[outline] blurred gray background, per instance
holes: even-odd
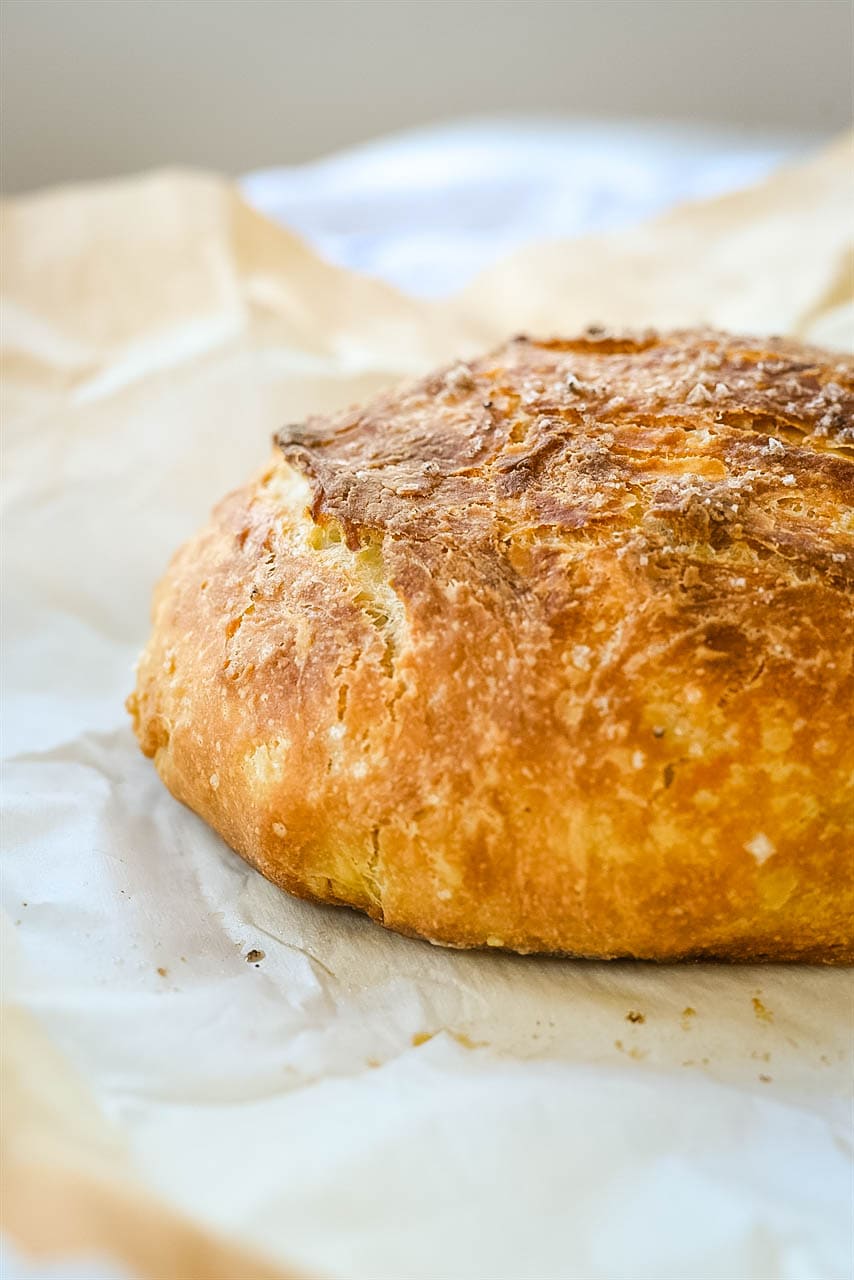
[[[472,114],[533,112],[615,119],[646,117],[727,124],[743,129],[829,134],[852,123],[853,0],[2,0],[0,54],[2,110],[2,185],[11,192],[69,180],[90,179],[178,161],[233,172],[305,160],[390,131]]]

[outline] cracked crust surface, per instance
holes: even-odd
[[[282,429],[269,467],[218,506],[209,525],[178,553],[156,594],[152,636],[129,704],[139,739],[169,788],[266,876],[297,895],[359,907],[391,928],[448,944],[596,956],[765,958],[843,961],[854,953],[854,360],[781,340],[741,339],[707,331],[625,335],[592,331],[573,341],[520,340],[339,415]]]

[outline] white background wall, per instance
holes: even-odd
[[[555,112],[613,117],[660,116],[829,133],[846,126],[852,117],[852,0],[1,0],[2,178],[7,191],[118,173],[170,162],[184,162],[237,172],[254,167],[302,160],[387,131],[464,114],[503,111]]]

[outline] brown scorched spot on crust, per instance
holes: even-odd
[[[596,955],[851,958],[854,831],[854,360],[789,342],[740,339],[710,332],[628,335],[592,331],[570,342],[517,340],[496,352],[380,397],[366,407],[281,430],[276,457],[259,479],[221,503],[210,525],[176,559],[157,595],[155,625],[132,704],[140,740],[172,790],[268,876],[297,894],[359,906],[391,927],[448,943]]]

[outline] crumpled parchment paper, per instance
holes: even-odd
[[[155,1264],[136,1247],[152,1233],[184,1241],[180,1275],[246,1275],[306,1273],[349,1280],[667,1280],[839,1280],[851,1266],[852,983],[849,972],[801,967],[609,964],[450,952],[388,934],[358,915],[288,899],[254,873],[167,793],[137,749],[122,705],[147,628],[150,591],[172,552],[218,498],[261,463],[280,423],[363,398],[376,388],[519,331],[572,331],[591,321],[640,324],[710,323],[849,346],[854,332],[854,153],[848,137],[827,153],[748,192],[685,208],[627,234],[525,250],[449,302],[425,303],[320,262],[301,242],[251,211],[224,180],[170,172],[12,201],[3,211],[4,975],[6,1063],[4,1172],[19,1193],[3,1210],[15,1248],[101,1253],[147,1275]],[[85,1181],[84,1240],[50,1236],[55,1204]],[[45,1213],[26,1212],[27,1187]]]

